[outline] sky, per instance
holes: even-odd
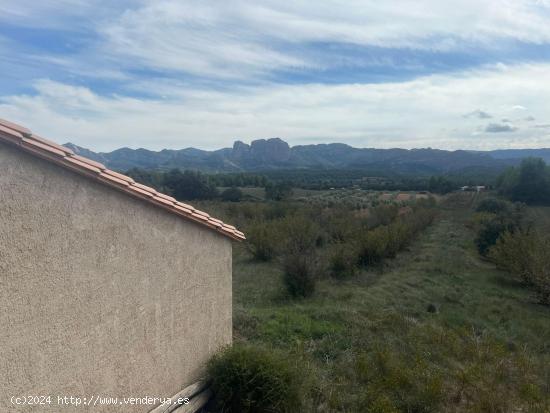
[[[155,149],[195,147],[209,150],[231,146],[234,140],[250,141],[261,138],[281,137],[292,145],[337,142],[359,147],[391,148],[491,149],[550,147],[550,0],[349,0],[345,1],[205,0],[0,0],[0,117],[23,124],[38,134],[61,143],[69,142],[101,152],[123,147]]]

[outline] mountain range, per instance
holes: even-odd
[[[428,148],[407,150],[397,148],[389,149],[357,148],[339,143],[290,146],[280,138],[254,140],[249,145],[240,141],[235,141],[232,147],[209,151],[193,148],[153,151],[142,148],[138,149],[122,148],[106,153],[97,153],[70,143],[64,144],[78,154],[103,163],[111,169],[125,171],[135,167],[147,169],[164,170],[175,168],[200,170],[206,172],[241,172],[268,171],[284,169],[361,169],[378,170],[401,174],[418,174],[425,175],[449,173],[470,169],[501,170],[507,166],[519,163],[522,158],[531,156],[540,157],[550,163],[550,149],[519,149],[484,151],[473,151],[461,150],[451,151]]]

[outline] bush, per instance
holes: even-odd
[[[379,350],[371,354],[360,357],[356,367],[359,380],[367,383],[367,390],[360,401],[361,411],[377,413],[396,412],[423,412],[427,413],[440,411],[444,398],[443,376],[439,370],[419,357],[407,360],[401,355],[385,350]]]
[[[486,212],[481,213],[484,219],[478,222],[479,226],[477,235],[475,241],[478,251],[482,255],[486,255],[491,247],[495,245],[500,236],[506,232],[515,232],[524,226],[524,205],[518,203],[513,205],[513,208],[507,208],[496,215]]]
[[[358,260],[361,265],[368,266],[382,262],[384,258],[391,258],[395,256],[397,252],[405,248],[417,233],[432,223],[436,213],[430,209],[421,208],[416,210],[412,213],[398,218],[390,224],[381,226],[369,231],[363,232],[359,237],[359,253]]]
[[[279,201],[287,199],[291,196],[293,192],[291,183],[286,182],[276,183],[278,184],[268,183],[265,187],[265,193],[266,199],[272,200]]]
[[[330,259],[329,265],[330,275],[334,278],[341,279],[353,276],[355,274],[357,267],[357,254],[354,247],[344,244],[342,244],[335,247],[335,249]]]
[[[241,190],[236,187],[232,187],[225,190],[221,193],[221,198],[223,201],[230,202],[238,202],[242,200],[243,194]]]
[[[248,249],[255,259],[262,261],[270,261],[276,256],[278,240],[277,238],[278,234],[274,227],[274,225],[265,221],[257,221],[246,229],[247,238],[246,245]]]
[[[547,240],[535,250],[532,255],[532,283],[541,304],[550,305],[550,260],[548,257],[548,251],[550,251],[550,241]]]
[[[214,404],[219,411],[241,413],[296,412],[301,410],[304,384],[303,371],[286,355],[281,355],[273,351],[269,351],[249,346],[236,345],[231,348],[227,348],[213,357],[208,364],[208,372],[212,380],[212,389],[214,393]]]
[[[477,212],[485,212],[495,214],[506,212],[509,208],[509,203],[505,202],[505,201],[494,198],[487,198],[480,202],[476,209]]]
[[[278,228],[281,235],[281,253],[289,255],[301,254],[305,255],[309,254],[315,249],[317,240],[321,233],[320,229],[313,219],[303,214],[297,214],[285,218],[277,222]]]
[[[532,231],[519,230],[514,233],[507,231],[501,235],[494,246],[490,250],[488,255],[497,265],[500,268],[512,274],[521,282],[525,284],[531,284],[533,280],[531,267],[532,263],[532,253],[536,248],[537,238]]]
[[[287,290],[291,296],[296,297],[303,298],[311,296],[315,292],[316,276],[313,260],[308,255],[300,254],[291,254],[285,256],[283,261],[284,281]]]
[[[395,205],[381,205],[374,208],[372,212],[371,216],[369,220],[369,227],[372,228],[382,225],[389,225],[397,216],[399,208]]]
[[[502,222],[498,220],[494,219],[485,223],[480,229],[475,240],[476,245],[478,252],[482,255],[486,255],[491,247],[496,244],[497,241],[501,235],[508,230],[508,227]]]
[[[340,209],[333,212],[323,223],[323,228],[326,232],[330,241],[333,242],[346,242],[352,240],[363,225],[363,220],[354,216],[348,210]]]
[[[550,260],[548,257],[548,251],[550,251],[550,238],[541,236],[529,230],[519,230],[513,233],[509,232],[504,233],[499,239],[496,244],[490,251],[489,256],[500,268],[506,270],[525,284],[533,287],[541,303],[550,305]]]
[[[359,255],[358,260],[361,265],[366,266],[370,266],[381,262],[386,255],[389,243],[389,232],[387,226],[383,226],[372,230],[364,232],[359,239]]]

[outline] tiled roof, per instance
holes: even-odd
[[[187,204],[179,202],[174,198],[156,191],[152,188],[135,182],[132,178],[108,169],[102,164],[75,154],[72,150],[36,135],[26,128],[16,124],[0,119],[0,140],[14,145],[28,153],[47,160],[65,168],[86,176],[132,196],[139,198],[191,221],[193,221],[230,238],[237,240],[245,240],[244,234],[231,225],[226,224]]]

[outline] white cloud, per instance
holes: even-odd
[[[186,147],[217,148],[230,145],[235,138],[246,140],[278,136],[294,144],[302,143],[342,141],[356,146],[385,147],[420,147],[457,148],[538,147],[550,145],[550,132],[543,128],[522,128],[510,134],[482,134],[486,121],[474,118],[465,119],[462,115],[481,107],[498,117],[504,116],[519,102],[530,108],[539,108],[528,113],[543,121],[550,118],[545,100],[550,93],[550,64],[490,67],[451,75],[435,75],[400,83],[325,85],[268,85],[245,88],[235,88],[224,92],[193,89],[182,90],[166,99],[140,99],[114,95],[101,96],[88,89],[45,80],[35,83],[36,95],[18,95],[5,97],[0,105],[0,116],[29,126],[32,130],[58,141],[70,141],[93,149],[108,150],[123,146],[157,149]]]
[[[111,69],[139,67],[189,73],[196,75],[226,78],[246,78],[263,76],[279,69],[325,68],[337,64],[331,58],[312,57],[308,47],[313,43],[341,43],[351,45],[432,50],[452,50],[469,51],[480,47],[498,49],[508,40],[542,44],[550,44],[550,5],[546,2],[530,0],[417,0],[396,0],[389,2],[374,0],[327,0],[313,3],[308,0],[297,0],[290,2],[270,0],[229,0],[218,2],[199,0],[131,0],[125,1],[87,0],[22,0],[18,1],[0,0],[0,20],[33,27],[51,27],[71,31],[88,30],[98,36],[88,50],[83,50],[78,57],[84,60],[94,55],[97,64],[101,55],[104,65],[110,65]]]
[[[196,74],[224,77],[248,76],[281,69],[330,67],[333,61],[309,58],[303,47],[315,42],[432,50],[465,50],[472,47],[499,48],[503,39],[540,43],[550,43],[550,8],[542,3],[538,4],[530,0],[458,0],[454,1],[424,0],[412,2],[405,0],[386,2],[358,0],[352,1],[328,0],[314,4],[305,0],[286,2],[271,0],[254,1],[230,0],[222,2],[155,0],[125,11],[121,16],[108,20],[98,28],[105,38],[105,52],[119,57],[127,56],[156,69],[180,70]]]

